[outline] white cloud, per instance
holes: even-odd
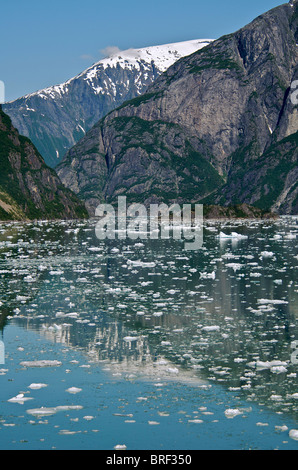
[[[120,47],[114,46],[108,46],[105,48],[100,50],[100,53],[105,57],[110,57],[114,55],[119,54],[121,51],[122,50],[118,48]]]

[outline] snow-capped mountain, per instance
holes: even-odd
[[[99,121],[67,154],[56,170],[62,182],[86,202],[89,214],[94,215],[96,207],[103,201],[114,204],[119,196],[126,195],[128,204],[139,202],[148,206],[154,203],[179,204],[200,202],[211,205],[232,206],[242,203],[283,214],[298,214],[298,113],[293,93],[298,77],[298,0],[268,11],[233,34],[226,35],[197,52],[182,58],[161,74],[142,96],[122,105]],[[244,214],[242,207],[234,213]]]
[[[65,82],[27,95],[3,106],[4,111],[10,116],[15,127],[24,135],[30,138],[42,155],[48,165],[54,167],[61,161],[67,150],[80,140],[95,123],[109,112],[125,102],[145,92],[148,86],[153,83],[155,79],[181,58],[187,56],[208,45],[213,40],[209,39],[202,39],[137,49],[129,49],[115,54],[99,61],[75,77]]]

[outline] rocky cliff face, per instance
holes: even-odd
[[[199,49],[212,41],[208,40],[194,40],[180,43],[149,47],[144,49],[133,49],[121,52],[100,61],[77,76],[62,84],[36,92],[4,105],[3,110],[10,116],[15,127],[24,135],[30,138],[41,154],[48,165],[54,167],[61,161],[68,149],[75,145],[98,120],[124,102],[144,93],[148,86],[152,84],[156,78],[178,59]]]
[[[49,219],[68,219],[84,217],[88,215],[84,206],[78,199],[76,195],[64,187],[54,171],[46,166],[41,156],[28,138],[21,136],[13,126],[9,117],[0,108],[0,220]]]
[[[292,99],[291,85],[298,78],[298,0],[294,0],[268,12],[237,32],[221,38],[193,54],[178,61],[156,80],[146,93],[112,112],[97,124],[68,154],[57,170],[63,182],[85,200],[91,215],[100,200],[115,201],[118,195],[126,195],[131,201],[148,203],[156,201],[179,202],[203,201],[225,205],[242,203],[253,204],[263,209],[273,209],[283,213],[297,213],[297,137],[298,125],[297,106]]]

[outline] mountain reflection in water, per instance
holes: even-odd
[[[36,332],[50,340],[81,351],[93,362],[97,362],[114,376],[131,380],[141,379],[152,380],[164,379],[192,383],[204,387],[215,382],[230,390],[237,390],[249,400],[264,403],[270,408],[297,417],[297,365],[291,362],[292,343],[298,339],[297,322],[298,311],[297,292],[297,217],[287,217],[277,221],[265,221],[205,222],[203,249],[196,252],[183,250],[184,242],[175,240],[97,240],[94,233],[95,222],[42,222],[22,224],[4,224],[0,226],[0,308],[2,329],[8,322]],[[219,232],[236,232],[248,236],[242,239],[219,239]],[[258,367],[261,362],[268,364],[264,368]],[[276,367],[269,367],[273,360]]]

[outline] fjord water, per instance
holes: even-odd
[[[95,222],[58,222],[8,223],[0,225],[0,299],[2,340],[5,347],[5,363],[0,366],[0,449],[99,449],[112,450],[119,444],[129,450],[252,449],[298,449],[298,411],[297,358],[298,325],[297,246],[298,218],[284,217],[274,221],[205,221],[203,249],[185,252],[183,240],[98,240],[95,235]],[[219,238],[221,232],[227,235],[235,232],[246,237]]]

